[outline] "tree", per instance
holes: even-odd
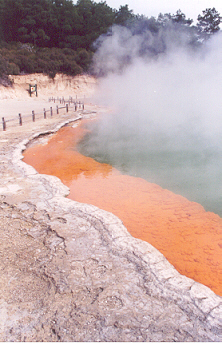
[[[177,10],[176,14],[172,15],[171,20],[175,23],[181,24],[183,25],[190,26],[192,24],[193,20],[189,18],[190,19],[186,19],[186,15],[179,9],[180,10]]]
[[[128,5],[124,5],[126,6],[120,6],[119,11],[116,13],[115,24],[120,25],[124,25],[127,21],[131,20],[134,16],[133,14],[133,10],[129,10]]]
[[[163,27],[167,26],[172,19],[172,15],[169,13],[167,13],[163,14],[161,13],[158,15],[157,22]]]
[[[198,20],[197,26],[200,34],[201,34],[206,37],[205,38],[209,37],[213,34],[219,31],[220,29],[219,24],[220,26],[221,20],[222,18],[221,18],[219,13],[217,12],[215,8],[207,8],[206,10],[202,11],[203,15],[198,15],[197,21]]]
[[[176,14],[165,13],[165,14],[160,13],[157,20],[159,24],[163,27],[165,27],[171,23],[188,26],[189,27],[193,22],[193,20],[189,18],[187,19],[186,20],[186,16],[180,9],[178,10],[177,10]]]

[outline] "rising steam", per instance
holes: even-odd
[[[120,27],[115,27],[111,36],[105,37],[102,42],[95,57],[95,71],[106,76],[100,80],[99,97],[110,106],[114,106],[117,114],[120,127],[129,123],[141,130],[149,130],[153,129],[167,131],[176,130],[180,131],[186,129],[198,131],[205,134],[220,133],[222,128],[222,85],[221,81],[222,73],[222,36],[218,35],[201,48],[194,50],[189,47],[185,34],[181,34],[174,45],[174,37],[176,33],[172,31],[165,34],[164,41],[161,32],[154,38],[150,32],[140,35],[133,35],[129,29]],[[153,51],[162,50],[161,45],[168,46],[164,53],[152,56]],[[147,49],[147,54],[141,54],[141,50],[146,51],[145,42],[153,49]]]
[[[166,32],[160,32],[154,35],[148,31],[142,34],[133,34],[128,28],[114,27],[111,35],[100,38],[99,45],[94,61],[94,71],[102,76],[99,83],[97,100],[113,109],[112,114],[103,117],[101,121],[95,125],[93,135],[89,137],[87,143],[88,151],[84,153],[92,156],[99,160],[113,164],[124,172],[143,177],[164,187],[170,188],[168,184],[172,178],[172,191],[183,193],[177,185],[181,184],[184,191],[184,196],[203,203],[199,198],[211,199],[218,193],[217,203],[222,209],[222,187],[220,173],[222,162],[221,146],[222,140],[222,35],[218,34],[201,47],[192,47],[190,43],[193,37],[188,36],[186,31],[180,32],[176,31],[172,28]],[[205,175],[213,173],[210,178],[218,185],[213,187],[207,180],[206,184],[201,176],[202,170]],[[187,194],[186,190],[189,183],[193,183],[191,194]],[[199,179],[196,183],[192,181],[190,176],[196,174]],[[174,186],[173,180],[178,174],[181,176]],[[143,172],[143,163],[149,168],[149,172]],[[203,192],[202,196],[195,197],[201,188]],[[207,188],[210,194],[205,196]]]

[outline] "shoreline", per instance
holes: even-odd
[[[208,288],[178,273],[166,259],[152,246],[130,235],[117,217],[96,207],[72,201],[65,197],[69,191],[58,178],[39,174],[34,169],[23,162],[22,152],[31,140],[47,133],[56,132],[60,127],[73,120],[73,114],[69,113],[46,121],[40,121],[22,128],[13,128],[0,134],[1,158],[1,173],[2,177],[0,217],[3,225],[1,247],[4,254],[1,264],[5,272],[1,277],[2,293],[0,332],[0,341],[125,341],[221,341],[221,318],[222,298],[216,295]]]

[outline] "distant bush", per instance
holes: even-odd
[[[10,75],[18,75],[20,74],[20,70],[19,66],[14,63],[8,63],[7,70],[7,74]]]
[[[0,76],[7,75],[17,75],[21,73],[44,73],[53,78],[58,73],[62,73],[74,76],[86,72],[91,62],[92,57],[92,53],[88,53],[85,49],[80,49],[76,51],[70,48],[34,48],[29,45],[19,44],[5,44],[0,47]]]

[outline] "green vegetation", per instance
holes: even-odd
[[[92,0],[78,0],[75,5],[71,0],[0,0],[0,78],[10,74],[31,73],[46,73],[52,77],[59,72],[71,75],[75,75],[88,71],[94,53],[96,49],[95,41],[102,35],[107,33],[110,27],[114,25],[121,25],[130,28],[132,34],[137,33],[142,30],[148,30],[153,34],[158,34],[159,31],[172,25],[176,25],[196,33],[192,37],[193,44],[208,39],[208,37],[219,30],[219,25],[221,21],[221,17],[215,9],[206,9],[203,14],[198,16],[198,22],[197,26],[192,26],[193,20],[188,18],[179,10],[175,15],[167,14],[160,14],[158,18],[135,15],[132,10],[129,10],[128,5],[120,6],[119,10],[112,9],[104,2],[97,3]],[[154,51],[154,54],[159,52]]]
[[[108,28],[113,25],[119,13],[107,6],[105,2],[97,3],[90,0],[78,0],[75,6],[71,0],[0,0],[0,76],[11,74],[29,73],[38,72],[47,73],[52,77],[59,72],[74,75],[87,71],[92,58],[93,50],[92,44],[101,34],[106,33]]]
[[[70,75],[75,75],[80,74],[87,69],[91,59],[92,52],[80,48],[76,51],[69,48],[40,48],[29,43],[2,43],[0,51],[0,73],[17,75],[21,73],[44,73],[48,74],[52,77],[54,77],[56,73],[62,73]]]

